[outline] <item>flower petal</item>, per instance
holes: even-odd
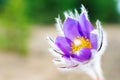
[[[94,28],[88,19],[88,17],[87,17],[85,12],[84,12],[80,14],[79,22],[82,30],[84,33],[83,32],[84,36],[86,36],[88,39],[89,37],[90,32],[94,29]]]
[[[60,49],[64,54],[65,57],[70,57],[70,54],[69,54],[71,50],[70,44],[71,46],[71,41],[68,39],[64,37],[60,36],[58,36],[55,41],[55,45],[56,44],[59,49],[60,47]]]
[[[92,54],[89,48],[82,48],[78,53],[78,54],[75,53],[71,55],[71,57],[81,62],[83,62],[87,61],[91,58]]]
[[[91,33],[90,36],[90,41],[93,49],[97,49],[98,47],[98,39],[97,34]]]
[[[80,29],[79,22],[78,21],[68,17],[65,21],[63,27],[64,32],[65,36],[71,40],[71,41],[78,36],[80,36],[83,34],[80,35]]]

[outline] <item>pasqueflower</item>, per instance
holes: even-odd
[[[51,46],[51,47],[49,50],[51,53],[57,57],[54,61],[55,63],[59,65],[59,68],[66,70],[76,69],[80,69],[86,72],[91,75],[94,79],[102,80],[103,78],[101,69],[100,64],[101,55],[102,55],[105,49],[106,45],[106,36],[104,31],[101,25],[99,20],[97,20],[96,24],[97,28],[94,28],[89,19],[88,16],[87,12],[84,6],[82,4],[81,10],[81,14],[78,13],[76,9],[74,14],[71,11],[67,12],[64,13],[66,19],[65,20],[62,24],[60,17],[56,18],[57,26],[58,31],[62,34],[61,35],[56,37],[55,40],[54,40],[49,37],[47,37],[48,40]]]

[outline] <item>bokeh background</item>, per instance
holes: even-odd
[[[120,51],[119,47],[120,43],[120,36],[119,38],[120,30],[120,0],[0,0],[0,80],[90,80],[92,79],[88,76],[82,73],[70,72],[62,72],[58,71],[54,64],[53,66],[52,59],[55,58],[49,54],[48,49],[48,43],[46,39],[47,34],[51,34],[52,37],[54,37],[58,34],[55,27],[55,19],[59,14],[64,22],[64,17],[63,12],[68,10],[75,11],[73,10],[77,8],[78,12],[81,12],[80,8],[82,3],[87,8],[91,22],[95,25],[95,21],[98,19],[101,21],[104,28],[107,33],[108,37],[108,46],[106,51],[102,59],[102,66],[104,74],[106,78],[106,80],[119,80],[120,78]]]

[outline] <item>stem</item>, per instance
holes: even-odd
[[[94,80],[105,80],[103,76],[102,70],[101,67],[101,56],[97,57],[96,57],[95,61],[92,67],[94,72],[96,75],[96,79]]]
[[[105,80],[102,73],[101,64],[101,56],[97,57],[95,57],[97,58],[93,60],[95,61],[91,62],[90,67],[88,74],[94,79],[92,80]]]

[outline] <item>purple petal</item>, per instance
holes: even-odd
[[[80,32],[79,31],[80,29],[79,22],[73,19],[68,17],[65,21],[64,24],[63,28],[64,26],[64,32],[65,36],[71,40],[71,41],[78,36],[80,36]]]
[[[89,37],[90,32],[94,29],[94,28],[88,19],[85,15],[85,13],[81,13],[80,15],[79,22],[81,29],[84,33],[83,32],[84,36],[86,36],[88,39]]]
[[[63,52],[65,57],[70,57],[70,53],[71,49],[70,44],[71,46],[71,41],[68,39],[64,37],[60,36],[58,36],[55,41],[55,43],[59,49]]]
[[[81,49],[78,53],[78,54],[75,53],[71,55],[72,57],[73,58],[81,62],[87,61],[90,60],[91,56],[92,56],[91,52],[89,48],[85,48]]]
[[[93,49],[97,49],[98,43],[97,35],[92,33],[90,35],[90,41]]]

